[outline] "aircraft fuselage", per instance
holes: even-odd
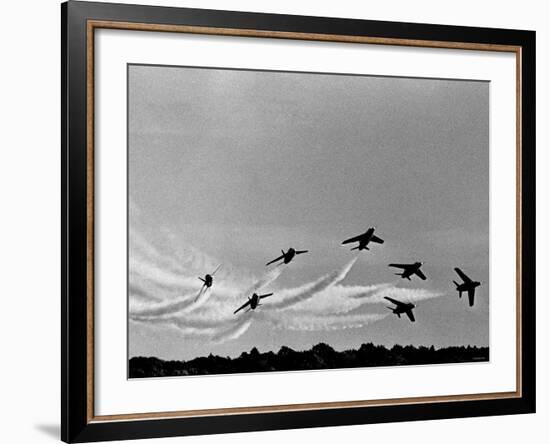
[[[285,253],[284,254],[284,258],[283,260],[284,264],[288,264],[294,257],[296,254],[296,250],[293,248],[289,248],[287,252]]]
[[[394,314],[396,314],[400,317],[401,314],[403,314],[412,309],[415,308],[415,305],[411,303],[408,303],[408,304],[401,306],[394,307],[392,310]]]
[[[204,280],[204,285],[209,288],[210,287],[212,286],[213,282],[213,278],[210,274],[206,274]]]
[[[259,297],[255,292],[252,297],[250,299],[250,309],[254,309],[258,306],[259,302]]]
[[[395,273],[405,279],[411,280],[410,277],[418,271],[422,265],[422,263],[420,262],[415,262],[415,263],[408,266],[404,269],[402,273]]]
[[[374,233],[374,228],[369,228],[365,233],[363,237],[359,243],[358,248],[359,250],[368,249],[367,246],[371,240],[372,237]]]
[[[465,283],[459,284],[456,288],[460,293],[469,291],[469,290],[477,288],[480,284],[480,282],[473,282],[469,283]]]

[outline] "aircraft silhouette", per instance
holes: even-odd
[[[293,247],[289,248],[287,252],[281,249],[282,255],[276,258],[266,264],[266,266],[267,266],[278,261],[282,259],[284,264],[288,264],[295,256],[301,254],[306,253],[309,251],[307,250],[295,250]]]
[[[234,311],[234,315],[235,314],[241,310],[248,306],[250,306],[246,312],[253,310],[258,306],[263,305],[258,302],[262,299],[270,296],[274,294],[272,293],[261,295],[255,293],[252,295],[253,296],[248,298],[248,301],[236,310]]]
[[[217,271],[221,268],[221,263],[215,270],[215,271],[210,274],[206,274],[204,278],[199,277],[198,279],[199,279],[204,283],[203,286],[204,287],[210,288],[212,286],[213,282],[213,277]]]
[[[206,274],[204,278],[200,277],[198,279],[202,281],[203,285],[200,290],[199,293],[196,298],[195,301],[199,298],[205,288],[210,288],[213,284],[213,277],[217,271],[221,268],[221,264],[210,274]]]
[[[389,264],[390,267],[394,267],[403,269],[403,273],[394,273],[400,276],[409,280],[412,275],[417,275],[421,280],[426,280],[426,277],[420,269],[422,262],[416,262],[412,264]]]
[[[456,285],[456,289],[459,293],[459,297],[461,298],[464,291],[468,292],[469,305],[471,308],[474,304],[475,292],[476,287],[480,286],[482,282],[474,281],[467,276],[462,270],[458,268],[454,268],[455,272],[460,276],[464,283],[460,284],[453,280],[454,284]]]
[[[412,310],[415,308],[415,304],[411,303],[406,303],[393,299],[389,297],[385,297],[383,298],[395,304],[395,307],[386,307],[389,309],[400,318],[403,313],[407,315],[411,322],[415,322],[415,318]]]
[[[364,233],[360,235],[353,237],[342,242],[342,245],[354,242],[358,242],[357,246],[351,249],[351,251],[358,249],[359,251],[364,249],[369,250],[368,246],[369,242],[373,242],[383,244],[384,240],[374,235],[375,227],[371,227]]]

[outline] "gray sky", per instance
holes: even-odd
[[[368,286],[385,283],[399,289],[423,289],[433,295],[418,303],[416,324],[389,316],[356,328],[343,328],[344,317],[325,329],[305,328],[314,312],[316,321],[326,314],[317,312],[323,296],[292,308],[302,314],[290,328],[266,321],[259,312],[241,336],[219,342],[203,331],[191,333],[160,321],[130,322],[129,355],[153,355],[164,358],[187,359],[211,353],[234,356],[255,346],[262,351],[279,349],[282,344],[301,350],[323,340],[337,349],[355,347],[364,342],[436,345],[489,344],[488,282],[489,278],[489,82],[251,71],[131,65],[129,69],[129,186],[131,239],[134,232],[149,247],[150,255],[130,242],[130,299],[144,307],[175,302],[201,287],[195,273],[205,274],[219,263],[223,264],[214,287],[227,283],[229,294],[215,293],[194,315],[192,308],[177,316],[179,326],[199,318],[219,319],[207,311],[218,301],[216,316],[225,319],[222,311],[246,301],[245,290],[264,277],[266,262],[291,246],[310,250],[310,254],[298,257],[263,290],[276,292],[259,311],[276,302],[277,292],[306,285],[342,268],[356,255],[340,242],[373,226],[386,242],[362,253],[338,286]],[[482,282],[473,310],[457,296],[453,283],[455,265]],[[422,261],[429,281],[399,281],[387,263]],[[356,318],[371,314],[387,315],[385,304],[371,303],[348,310]],[[162,270],[169,262],[173,275],[196,279],[196,283],[177,281],[171,289],[166,283],[172,282]],[[145,257],[135,268],[132,257]],[[273,314],[284,319],[288,311]],[[334,307],[330,314],[342,316]]]

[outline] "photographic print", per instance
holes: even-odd
[[[535,181],[536,161],[536,35],[534,31],[370,20],[66,1],[61,7],[61,216],[61,438],[68,443],[136,439],[533,413],[536,409]]]
[[[129,64],[128,83],[128,377],[139,378],[390,366],[488,362],[489,358],[489,82],[477,80],[391,77],[345,74]]]

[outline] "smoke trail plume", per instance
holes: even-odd
[[[276,300],[269,304],[268,310],[279,310],[292,307],[311,298],[320,292],[330,287],[344,279],[351,269],[357,260],[357,256],[342,268],[326,275],[315,282],[298,288],[279,291]]]
[[[388,313],[357,312],[363,306],[385,303],[384,295],[407,301],[416,301],[442,295],[429,290],[401,288],[391,283],[349,286],[341,284],[356,263],[358,255],[341,267],[314,280],[295,287],[278,288],[276,283],[282,274],[292,267],[274,267],[257,278],[245,270],[239,270],[226,263],[216,276],[213,287],[204,290],[198,276],[214,271],[221,262],[215,258],[208,257],[192,247],[187,247],[182,251],[174,251],[173,242],[151,245],[136,229],[132,229],[130,238],[129,287],[129,321],[152,329],[173,328],[184,338],[198,338],[215,343],[219,343],[234,340],[246,333],[253,323],[258,323],[267,328],[283,329],[295,331],[326,331],[365,327],[386,317]],[[256,310],[234,315],[233,311],[253,294],[266,290],[275,294]]]

